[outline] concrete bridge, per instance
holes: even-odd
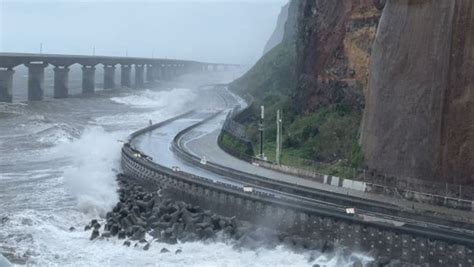
[[[54,65],[54,98],[64,98],[68,97],[69,67],[74,64],[78,64],[82,65],[82,94],[89,94],[94,93],[95,89],[95,73],[97,65],[102,65],[103,69],[103,81],[104,89],[112,89],[116,87],[115,81],[116,67],[120,64],[120,83],[121,87],[128,87],[143,88],[145,82],[153,82],[157,80],[170,80],[184,74],[195,72],[217,71],[236,65],[209,63],[186,60],[164,59],[128,57],[90,56],[73,55],[39,54],[0,53],[0,102],[12,102],[13,76],[15,72],[14,68],[20,65],[25,65],[28,69],[28,101],[35,101],[42,100],[44,96],[45,80],[45,68],[50,65]],[[135,72],[133,84],[132,81],[132,68]]]

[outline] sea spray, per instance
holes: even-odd
[[[146,90],[139,94],[134,94],[126,96],[116,97],[111,98],[113,102],[129,105],[134,107],[143,108],[161,108],[166,107],[167,110],[175,112],[194,99],[196,95],[192,90],[184,88],[173,88],[175,89],[164,91],[158,91]]]
[[[102,127],[86,128],[81,137],[69,143],[59,145],[56,151],[58,155],[62,155],[70,158],[71,164],[64,169],[64,176],[66,184],[69,190],[77,199],[79,208],[85,212],[89,212],[103,214],[107,210],[114,205],[117,200],[117,186],[115,180],[116,170],[120,169],[120,153],[121,143],[117,141],[124,138],[124,133],[118,132],[106,132]]]

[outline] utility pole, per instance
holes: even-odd
[[[264,124],[264,107],[262,104],[261,109],[261,115],[259,127],[260,135],[260,155],[259,155],[262,160],[264,160],[263,144],[263,140]]]
[[[279,166],[280,164],[281,153],[282,145],[281,147],[282,141],[282,112],[281,110],[277,110],[277,117],[276,121],[277,125],[277,129],[276,146],[276,162]]]
[[[95,46],[93,46],[93,56],[95,56]]]
[[[40,43],[40,54],[42,54],[43,43]]]

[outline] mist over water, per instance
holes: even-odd
[[[118,199],[116,191],[118,188],[115,179],[116,172],[120,169],[119,160],[121,143],[116,141],[124,136],[119,132],[107,133],[103,128],[99,127],[86,128],[80,138],[72,141],[73,142],[59,145],[56,152],[59,155],[71,155],[71,164],[64,169],[63,174],[68,191],[72,193],[77,200],[78,208],[82,211],[87,213],[98,214],[102,216],[114,206]]]
[[[120,90],[116,93],[94,97],[9,104],[0,104],[0,218],[8,218],[0,224],[0,252],[13,262],[22,265],[43,266],[47,265],[72,266],[223,266],[310,266],[315,263],[326,264],[330,266],[343,266],[350,263],[348,257],[291,252],[282,247],[271,249],[262,248],[255,251],[236,250],[228,239],[217,242],[197,242],[172,245],[153,243],[149,251],[143,251],[141,247],[133,248],[126,247],[117,239],[89,241],[90,233],[83,231],[83,227],[92,219],[103,215],[115,205],[117,199],[115,175],[120,171],[120,151],[122,143],[118,141],[124,139],[133,131],[148,125],[149,119],[158,122],[196,107],[204,107],[207,99],[201,99],[196,88],[188,85],[231,80],[235,74],[230,73],[221,77],[203,81],[200,77],[186,77],[177,85],[159,89],[151,88],[144,90]],[[179,248],[184,251],[180,254],[169,253],[165,255],[158,252],[164,247],[173,251]],[[69,231],[69,227],[75,227],[76,231]]]

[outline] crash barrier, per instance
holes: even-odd
[[[357,250],[366,251],[377,250],[378,255],[401,259],[406,262],[418,264],[430,264],[430,266],[472,266],[474,259],[474,239],[466,233],[461,234],[445,228],[427,227],[413,223],[404,223],[396,225],[386,222],[382,223],[369,220],[356,214],[347,214],[345,209],[324,205],[318,205],[308,201],[300,200],[287,196],[256,190],[244,192],[243,187],[228,183],[220,182],[165,167],[157,164],[131,147],[130,143],[125,143],[122,149],[122,169],[126,175],[144,184],[148,190],[155,190],[161,188],[171,197],[177,200],[187,201],[226,216],[236,216],[241,219],[260,225],[287,232],[291,234],[312,239],[322,250],[325,240],[335,241],[338,245],[347,246]],[[133,133],[130,141],[146,131],[139,133]],[[159,127],[167,123],[161,123]]]

